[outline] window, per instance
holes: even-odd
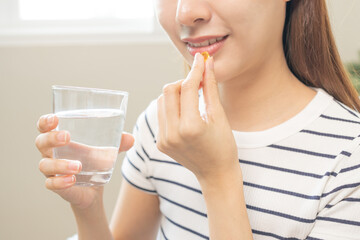
[[[154,9],[152,0],[0,0],[0,44],[5,44],[50,42],[89,42],[93,41],[97,42],[102,41],[163,41],[165,37],[155,18]]]
[[[127,19],[146,18],[150,19],[154,16],[153,12],[152,1],[146,0],[29,0],[19,0],[19,17],[23,20],[73,20],[96,19]]]

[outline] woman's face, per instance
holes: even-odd
[[[210,55],[214,56],[216,77],[220,82],[235,78],[251,71],[258,71],[261,66],[283,53],[282,46],[282,34],[285,17],[286,0],[155,0],[156,4],[156,11],[160,23],[171,39],[176,47],[190,65],[196,52],[208,51]]]

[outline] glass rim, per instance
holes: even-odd
[[[87,92],[104,93],[117,95],[121,95],[128,96],[129,94],[129,93],[125,91],[116,90],[106,89],[97,88],[81,87],[75,86],[57,85],[52,85],[52,90],[61,90],[80,91]]]

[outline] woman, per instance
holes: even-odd
[[[192,69],[185,79],[166,85],[161,96],[141,114],[134,129],[135,145],[131,135],[124,134],[120,151],[128,150],[122,169],[124,178],[117,205],[109,228],[104,212],[102,198],[103,188],[83,188],[75,186],[73,176],[82,168],[78,162],[52,159],[52,148],[68,144],[69,133],[52,131],[59,120],[53,115],[41,117],[37,123],[41,133],[35,142],[44,158],[38,166],[47,178],[45,186],[70,202],[77,221],[79,239],[156,239],[232,239],[360,239],[360,147],[360,121],[359,116],[360,103],[342,65],[332,36],[324,0],[229,0],[223,1],[201,0],[156,0],[157,19]],[[211,57],[206,61],[198,52],[208,51]],[[199,103],[198,93],[199,87],[204,90]],[[67,176],[55,177],[55,173]]]

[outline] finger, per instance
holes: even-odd
[[[159,147],[165,139],[166,129],[166,121],[165,114],[164,99],[163,95],[160,95],[157,100],[157,104],[158,122],[158,132],[156,142],[157,140],[157,146]]]
[[[177,128],[180,116],[180,97],[181,85],[183,81],[184,80],[180,80],[174,83],[168,84],[163,88],[164,104],[164,109],[166,121],[167,133],[169,129],[175,129]]]
[[[39,135],[38,136],[35,141],[36,146],[44,157],[52,157],[52,148],[66,145],[70,140],[70,136],[69,132],[65,131],[53,131],[49,132],[43,133]]]
[[[37,123],[37,127],[39,132],[43,133],[48,132],[56,128],[58,124],[58,119],[55,114],[48,114],[40,117]]]
[[[199,101],[198,90],[201,82],[203,78],[204,66],[204,58],[200,53],[196,53],[192,68],[186,79],[184,81],[181,86],[181,95],[180,100],[181,118],[186,115],[186,118],[194,120],[200,118],[199,105]]]
[[[119,152],[123,152],[129,150],[134,144],[134,138],[131,134],[124,132],[122,134],[121,140],[121,144],[119,150]]]
[[[213,57],[211,57],[206,61],[206,65],[204,77],[204,83],[203,87],[204,99],[206,106],[207,113],[210,114],[214,111],[218,109],[221,104],[219,94],[218,87],[214,72],[214,61]]]
[[[47,158],[43,158],[39,163],[39,169],[46,177],[53,176],[58,174],[63,175],[71,175],[79,173],[81,171],[82,165],[80,161],[73,160],[57,159]]]
[[[68,188],[74,185],[76,181],[76,179],[74,175],[64,175],[66,176],[61,176],[51,177],[47,178],[45,182],[46,188],[48,188],[50,190],[61,190],[67,188]]]

